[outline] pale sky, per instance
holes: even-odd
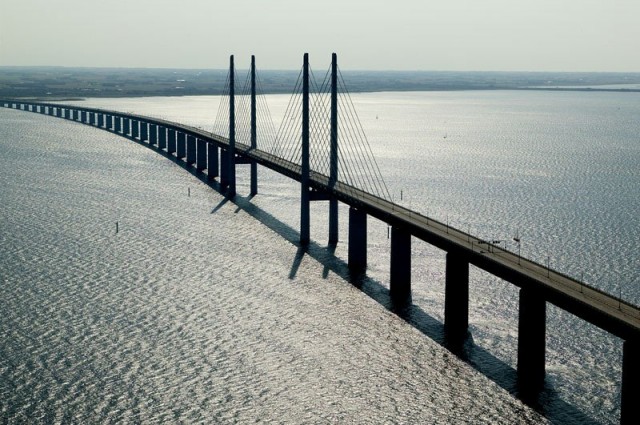
[[[323,69],[330,61],[330,53],[337,52],[341,69],[371,70],[584,71],[640,72],[640,0],[225,0],[0,0],[0,65],[39,65],[97,67],[226,68],[230,54],[235,54],[238,68],[246,68],[251,54],[255,54],[260,69],[300,69],[303,52],[309,52],[311,64]]]

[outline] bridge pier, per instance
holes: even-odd
[[[207,146],[206,141],[198,138],[196,141],[197,146],[196,147],[196,170],[200,171],[204,170],[207,166]]]
[[[134,140],[137,139],[141,139],[139,138],[140,134],[139,127],[140,124],[138,120],[131,120],[131,136]]]
[[[214,179],[214,178],[219,176],[219,156],[218,147],[212,143],[207,144],[207,172],[209,181]]]
[[[167,132],[167,153],[170,154],[174,154],[176,151],[176,141],[177,135],[175,130],[170,128],[169,128]]]
[[[80,117],[79,121],[84,124],[85,123],[87,122],[87,112],[83,110],[81,111],[80,112]]]
[[[195,164],[196,160],[196,140],[195,136],[189,135],[187,135],[186,150],[186,160],[187,164],[191,165]]]
[[[140,140],[143,141],[147,141],[148,143],[149,137],[149,124],[146,122],[140,122]]]
[[[101,113],[97,114],[97,126],[100,128],[104,128],[105,126],[104,122],[105,120],[105,114]]]
[[[123,135],[128,136],[131,134],[131,119],[127,118],[123,118],[123,132],[122,130]]]
[[[158,133],[160,128],[161,127],[155,124],[149,124],[149,144],[152,146],[157,146],[158,144]]]
[[[446,258],[445,297],[444,329],[447,340],[454,345],[458,345],[465,341],[468,331],[469,284],[469,264],[468,260],[458,253],[448,252]]]
[[[159,149],[164,150],[166,151],[167,147],[167,131],[166,127],[160,126],[158,126],[158,145]]]
[[[622,384],[621,393],[621,417],[620,421],[621,425],[627,425],[636,424],[640,414],[640,409],[638,405],[638,394],[640,394],[640,340],[626,340],[623,344]]]
[[[538,393],[544,387],[545,371],[546,325],[546,301],[535,289],[521,288],[519,298],[518,352],[517,365],[518,386],[521,393],[527,397]]]
[[[349,212],[349,236],[348,245],[348,266],[351,272],[355,274],[365,273],[367,265],[367,215],[365,211],[357,209],[350,205]]]
[[[122,117],[118,116],[114,116],[115,128],[115,132],[119,134],[122,134]]]
[[[401,227],[396,226],[392,226],[391,231],[391,253],[390,272],[390,293],[392,298],[403,301],[411,298],[411,234]]]
[[[176,135],[176,141],[177,145],[176,150],[176,154],[177,158],[183,159],[185,158],[186,150],[186,134],[182,132],[177,132]]]

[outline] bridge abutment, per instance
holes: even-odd
[[[469,263],[467,259],[459,253],[447,252],[446,259],[445,296],[444,328],[446,337],[449,342],[455,345],[462,343],[467,338],[468,328],[469,290]]]
[[[518,386],[522,394],[527,396],[538,393],[544,387],[545,371],[546,325],[546,302],[542,295],[532,289],[521,288],[519,298],[518,352],[517,366]]]
[[[357,209],[352,206],[349,209],[349,224],[348,257],[348,266],[351,272],[357,274],[366,272],[367,263],[367,215],[365,211]]]
[[[411,234],[401,227],[396,226],[392,226],[391,231],[390,287],[390,293],[392,298],[399,300],[405,300],[411,298]]]

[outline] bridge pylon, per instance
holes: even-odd
[[[329,200],[329,230],[328,241],[329,245],[336,245],[339,239],[338,222],[338,201],[332,192],[335,188],[338,181],[338,95],[337,86],[338,82],[337,55],[333,52],[331,67],[331,83],[329,147],[329,177],[328,181],[329,193],[321,194],[311,190],[309,185],[310,177],[310,92],[309,76],[310,74],[308,53],[304,53],[303,62],[302,99],[302,127],[301,168],[301,214],[300,243],[304,245],[308,244],[310,239],[310,202],[317,200]]]

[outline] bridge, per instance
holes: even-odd
[[[195,127],[141,115],[61,104],[11,99],[0,100],[1,106],[70,120],[93,126],[136,141],[182,161],[211,180],[219,179],[220,186],[229,198],[236,196],[236,165],[250,164],[250,195],[258,194],[258,165],[271,169],[300,183],[300,245],[310,244],[310,201],[329,201],[329,244],[338,243],[338,201],[348,205],[348,267],[354,275],[367,273],[367,216],[374,217],[390,225],[390,296],[399,303],[411,303],[411,238],[417,238],[446,251],[445,305],[444,326],[446,341],[455,350],[468,338],[469,266],[473,265],[520,288],[519,297],[517,376],[519,392],[524,395],[536,395],[544,386],[545,370],[546,307],[548,302],[622,339],[623,343],[621,407],[621,424],[632,424],[638,417],[637,395],[640,391],[640,308],[571,277],[501,247],[493,241],[487,241],[394,203],[385,196],[385,189],[375,181],[366,187],[339,165],[339,149],[338,130],[344,128],[339,123],[339,74],[335,53],[323,84],[326,100],[317,115],[312,114],[312,77],[307,55],[305,55],[298,87],[300,114],[293,112],[290,117],[300,121],[293,129],[295,146],[266,149],[258,146],[257,123],[259,119],[255,62],[253,56],[242,99],[249,99],[244,118],[248,123],[246,128],[237,127],[236,114],[242,110],[236,104],[234,60],[231,56],[227,93],[222,114],[226,134],[214,134]],[[312,164],[311,142],[319,131],[326,137],[327,158]],[[246,133],[246,138],[236,138],[238,131]]]

